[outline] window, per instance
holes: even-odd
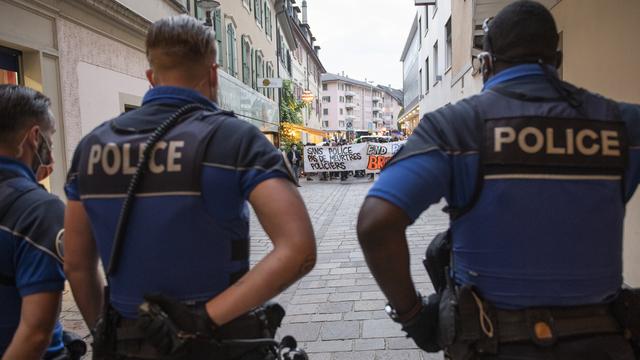
[[[424,19],[425,37],[428,32],[429,24],[428,17],[429,19],[428,12],[428,6],[425,6],[424,9]]]
[[[257,23],[261,26],[263,25],[262,9],[261,0],[253,0],[254,2],[254,16]]]
[[[264,26],[265,32],[268,38],[272,40],[272,22],[271,15],[272,15],[271,11],[269,7],[269,3],[268,1],[264,1]]]
[[[242,67],[242,80],[246,85],[251,86],[251,62],[253,55],[251,47],[246,36],[244,34],[241,38]]]
[[[326,84],[322,84],[322,89],[323,91],[327,91],[328,89],[328,85]]]
[[[323,126],[324,128],[328,128],[329,126],[329,121],[325,121],[327,120],[323,121]]]
[[[425,65],[424,69],[425,73],[425,93],[426,95],[429,91],[430,85],[430,75],[429,77],[430,72],[429,59],[428,56],[425,61]]]
[[[445,54],[445,69],[449,69],[452,65],[452,40],[451,23],[451,19],[450,17],[445,26],[446,45]]]
[[[438,50],[438,42],[436,41],[433,47],[433,66],[434,72],[433,70],[434,76],[434,84],[438,82],[440,76],[439,72],[438,55],[439,57]]]
[[[322,96],[322,101],[328,103],[332,102],[331,101],[331,97],[329,96],[324,96],[323,98]]]
[[[237,57],[235,28],[232,24],[228,24],[227,29],[227,60],[228,58],[227,69],[229,74],[235,77],[237,74]]]
[[[224,61],[223,48],[223,37],[222,18],[221,9],[216,9],[213,15],[213,21],[216,38],[217,52],[217,57],[216,62],[222,66]]]
[[[262,53],[260,51],[256,51],[255,56],[255,74],[254,78],[255,84],[255,89],[260,91],[260,92],[264,94],[264,88],[259,88],[258,85],[258,79],[264,77],[264,65]]]
[[[422,18],[419,18],[418,29],[419,47],[420,49],[422,45]]]
[[[339,110],[340,115],[343,115],[344,113],[344,111],[341,107]]]
[[[345,121],[339,121],[339,126],[340,128],[344,128],[345,126]]]
[[[329,109],[325,109],[327,108],[323,109],[323,115],[329,115]]]
[[[270,62],[267,62],[265,68],[266,73],[265,74],[267,78],[271,78],[272,76],[272,66]],[[269,88],[267,88],[266,91],[266,96],[271,99],[273,100],[273,89]]]
[[[21,53],[15,50],[2,47],[0,47],[0,84],[8,84],[17,85],[22,82],[20,71]]]
[[[339,96],[339,101],[340,103],[344,103],[345,101],[345,97],[343,96]]]

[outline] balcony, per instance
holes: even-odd
[[[375,104],[376,102],[380,103],[384,100],[382,98],[378,96],[374,96],[372,99],[372,100]]]
[[[354,109],[356,107],[356,103],[352,102],[346,102],[345,104],[345,108],[350,109]]]
[[[346,97],[355,97],[357,94],[355,92],[351,91],[346,91],[345,94]]]
[[[350,114],[346,115],[345,119],[348,121],[356,120],[356,116],[355,115],[351,115]]]

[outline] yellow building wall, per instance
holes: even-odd
[[[555,18],[562,36],[564,57],[563,76],[565,80],[618,101],[626,101],[640,104],[640,43],[637,38],[640,33],[640,0],[563,0],[552,9]],[[634,286],[640,286],[640,191],[627,206],[624,249],[625,283]]]

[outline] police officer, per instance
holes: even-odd
[[[161,19],[152,25],[147,35],[148,79],[153,88],[144,96],[142,107],[104,123],[82,139],[76,150],[66,188],[69,201],[66,216],[66,272],[77,304],[88,326],[94,330],[94,357],[113,359],[269,358],[268,349],[256,346],[248,353],[240,346],[231,350],[221,344],[221,339],[247,339],[272,337],[281,317],[255,310],[311,270],[315,262],[315,241],[310,220],[289,167],[280,153],[256,127],[219,108],[217,104],[218,81],[214,32],[190,16],[182,15]],[[249,201],[273,244],[273,250],[250,270],[249,263]],[[110,293],[104,292],[102,277],[97,267],[99,257],[105,267]]]
[[[63,230],[64,204],[55,196],[49,193],[37,183],[49,175],[53,161],[50,143],[55,129],[52,115],[49,110],[50,100],[38,91],[15,85],[0,85],[0,336],[0,358],[5,359],[42,359],[64,358],[63,333],[58,318],[65,278],[62,269],[62,259],[58,252],[57,242],[61,239]]]
[[[533,1],[517,1],[504,8],[487,26],[481,72],[486,82],[482,93],[427,114],[405,146],[390,163],[368,195],[359,215],[358,234],[368,264],[389,301],[386,311],[422,349],[434,352],[442,348],[454,359],[634,359],[630,343],[623,330],[638,329],[638,309],[629,305],[638,300],[630,291],[622,291],[622,235],[625,206],[640,181],[640,106],[614,102],[559,80],[556,69],[561,63],[556,25],[548,9]],[[405,229],[427,208],[445,198],[451,218],[449,233],[436,239],[444,256],[426,259],[430,274],[440,273],[433,280],[437,293],[426,299],[417,293],[411,278]],[[436,260],[443,265],[432,273]],[[625,331],[637,341],[638,333]]]

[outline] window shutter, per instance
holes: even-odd
[[[219,9],[215,11],[214,18],[214,24],[216,35],[216,40],[221,43],[222,39],[221,12]]]

